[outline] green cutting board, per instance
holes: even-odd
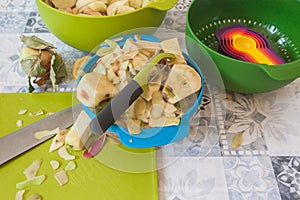
[[[82,156],[83,151],[77,152],[70,151],[70,153],[76,156],[75,161],[77,165],[76,169],[72,171],[68,171],[69,182],[64,186],[60,186],[53,176],[56,171],[51,168],[49,162],[54,159],[59,161],[61,165],[59,169],[63,169],[68,162],[59,157],[57,152],[48,153],[51,142],[51,139],[6,163],[0,167],[0,199],[14,199],[17,191],[15,184],[26,179],[22,171],[36,159],[43,159],[38,175],[45,174],[47,179],[41,185],[28,187],[24,195],[24,199],[34,193],[42,194],[44,200],[64,200],[68,199],[79,200],[100,200],[104,199],[111,200],[148,200],[153,200],[158,199],[158,194],[157,173],[155,169],[155,149],[130,149],[120,145],[115,145],[108,141],[106,143],[98,158],[87,159]],[[33,117],[28,115],[29,112],[34,112],[43,109],[46,113],[59,111],[72,105],[73,97],[73,93],[38,93],[34,94],[22,93],[12,94],[0,94],[0,109],[1,113],[0,118],[0,137],[18,129],[15,122],[19,119],[23,120],[23,127],[46,116],[46,115]],[[17,114],[20,109],[26,109],[29,111],[24,115]],[[141,172],[144,170],[144,173],[134,173],[134,170]],[[22,138],[20,135],[20,143]]]

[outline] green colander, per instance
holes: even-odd
[[[199,52],[195,51],[193,42],[198,44],[206,50],[216,65],[221,75],[226,90],[244,93],[257,93],[275,90],[288,84],[300,76],[300,25],[299,21],[300,15],[300,1],[296,0],[234,0],[194,0],[190,5],[187,12],[186,31],[187,37],[193,39],[186,42],[188,51],[191,57],[198,62],[199,66],[206,67],[212,66],[203,66],[199,57]],[[271,48],[281,56],[287,62],[284,64],[270,66],[263,64],[259,64],[242,61],[237,60],[218,53],[218,42],[214,32],[220,28],[232,24],[243,24],[266,37],[270,44]],[[214,82],[213,77],[210,81]]]

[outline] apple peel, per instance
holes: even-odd
[[[76,167],[76,163],[74,161],[70,161],[66,166],[64,169],[66,171],[71,171],[75,169]]]
[[[23,121],[21,120],[17,120],[16,124],[17,126],[18,127],[24,126],[23,125]]]
[[[18,113],[18,115],[23,115],[28,111],[25,109],[20,109]]]
[[[75,156],[70,154],[69,153],[66,148],[66,146],[62,146],[58,151],[58,155],[65,160],[74,160],[75,158]]]
[[[55,160],[51,160],[50,163],[51,166],[53,170],[54,170],[58,169],[60,165],[59,161]]]
[[[31,112],[30,111],[29,116],[39,116],[45,114],[45,112],[43,110],[39,110],[35,112]]]
[[[85,158],[91,158],[95,156],[100,152],[103,147],[105,143],[106,138],[106,134],[101,135],[99,138],[98,138],[94,140],[84,152],[84,154],[83,154]]]
[[[20,190],[16,193],[15,200],[23,200],[23,196],[25,192],[24,188],[23,190]]]
[[[19,189],[23,189],[27,187],[29,187],[35,185],[41,185],[44,181],[46,178],[46,176],[44,175],[39,175],[41,176],[36,176],[25,180],[25,181],[20,182],[16,184],[16,188]]]
[[[52,141],[51,145],[50,146],[49,152],[52,152],[58,149],[64,145],[66,136],[69,131],[70,130],[65,129],[64,130],[60,130],[55,136]]]
[[[32,162],[23,172],[27,179],[31,178],[36,176],[38,171],[40,168],[42,161],[43,160],[36,160]]]
[[[35,193],[31,195],[26,199],[29,200],[41,200],[44,198],[39,194]]]
[[[46,137],[50,136],[55,135],[59,132],[59,128],[55,128],[57,129],[49,130],[45,130],[37,132],[34,134],[34,137],[39,140],[45,137]]]
[[[65,170],[61,170],[59,171],[54,174],[54,176],[58,183],[62,186],[66,184],[67,182],[68,184],[68,176]]]

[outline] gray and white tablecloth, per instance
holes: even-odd
[[[299,79],[285,87],[269,93],[246,95],[228,92],[222,96],[216,88],[206,85],[202,103],[195,117],[195,123],[191,132],[184,140],[167,146],[158,152],[159,164],[163,166],[158,172],[159,176],[159,193],[160,199],[175,200],[213,199],[252,200],[282,200],[300,199],[300,81]],[[21,43],[19,38],[21,34],[30,35],[36,35],[54,44],[66,62],[69,76],[59,87],[60,92],[73,90],[74,83],[70,75],[73,63],[78,58],[85,54],[65,44],[59,40],[46,28],[39,15],[34,0],[0,0],[0,92],[4,93],[11,92],[28,92],[27,80],[19,62],[19,54]],[[175,30],[182,33],[185,31],[185,14],[190,1],[186,0],[180,0],[174,8],[168,12],[162,27]],[[236,149],[231,148],[232,139],[237,134],[246,134],[251,138],[248,143]],[[51,86],[45,86],[39,91],[52,91]]]

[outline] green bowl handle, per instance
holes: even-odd
[[[281,64],[282,65],[269,66],[267,65],[263,66],[263,70],[272,78],[276,80],[282,81],[295,79],[299,77],[300,77],[300,60],[298,60],[291,63]]]
[[[177,2],[179,0],[158,0],[156,1],[151,3],[144,7],[153,8],[158,10],[165,11],[171,9]]]

